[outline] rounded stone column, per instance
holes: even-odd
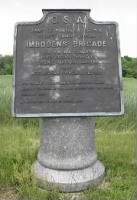
[[[38,185],[43,189],[47,181],[49,188],[52,188],[53,185],[57,185],[60,191],[67,192],[73,192],[80,191],[86,188],[87,186],[99,184],[102,181],[104,173],[104,167],[101,162],[97,160],[97,156],[95,146],[95,133],[94,135],[95,127],[95,118],[83,117],[67,117],[63,118],[41,118],[41,136],[40,149],[38,155],[37,161],[33,164],[33,170],[35,174],[38,181]]]

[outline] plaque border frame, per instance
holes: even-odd
[[[119,30],[119,26],[117,22],[113,21],[96,21],[91,18],[89,13],[90,9],[42,9],[43,15],[41,19],[36,21],[30,22],[17,22],[14,27],[14,36],[13,55],[13,66],[12,85],[12,104],[11,108],[12,116],[15,117],[38,117],[36,118],[43,117],[86,117],[105,116],[116,116],[123,115],[124,113],[124,97],[122,79],[122,73],[121,56],[120,47]],[[26,113],[28,114],[16,113],[15,111],[16,109],[15,104],[16,106],[15,89],[15,79],[16,73],[15,75],[16,59],[16,54],[17,48],[16,44],[17,28],[18,25],[34,25],[42,23],[46,18],[48,14],[49,11],[53,13],[55,13],[59,11],[62,12],[85,12],[83,13],[88,12],[86,13],[88,20],[89,20],[94,24],[103,24],[101,25],[105,24],[110,25],[108,24],[115,25],[116,27],[116,38],[118,54],[118,66],[120,86],[120,108],[121,108],[120,112],[97,112],[69,113]]]

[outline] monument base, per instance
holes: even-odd
[[[48,185],[48,189],[53,189],[56,185],[60,192],[77,192],[85,189],[89,186],[93,186],[97,185],[103,180],[105,168],[104,167],[100,161],[96,161],[93,165],[87,168],[75,170],[58,170],[46,168],[43,166],[37,161],[36,161],[33,166],[33,170],[36,175],[37,180],[39,187],[44,189],[45,186]]]
[[[38,184],[40,188],[44,188],[46,184],[50,190],[54,185],[58,187],[60,191],[65,192],[77,192],[83,190],[89,186],[96,185],[102,181],[104,173],[104,166],[97,159],[95,144],[95,118],[83,117],[67,117],[63,118],[41,118],[41,137],[40,148],[38,154],[37,161],[34,163],[33,168],[34,173],[37,179]]]

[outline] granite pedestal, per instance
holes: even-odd
[[[94,135],[95,127],[95,118],[85,117],[67,117],[63,118],[41,118],[41,138],[40,147],[37,159],[33,166],[33,170],[36,176],[38,183],[39,187],[44,188],[47,183],[49,188],[55,187],[54,185],[58,186],[59,190],[63,192],[77,192],[83,190],[89,186],[95,185],[99,184],[102,180],[104,175],[104,167],[101,162],[97,160],[97,156],[95,146],[95,133]]]

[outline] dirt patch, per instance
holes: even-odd
[[[0,188],[0,200],[16,200],[17,198],[17,194],[15,193],[16,192],[10,189],[9,190],[4,188]]]

